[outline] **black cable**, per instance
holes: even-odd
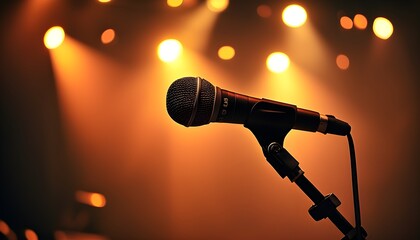
[[[360,205],[359,201],[358,184],[357,177],[356,160],[355,149],[353,140],[351,135],[350,132],[347,136],[349,147],[350,154],[351,168],[352,181],[353,197],[354,205],[355,219],[356,239],[360,240],[362,239],[361,222]]]

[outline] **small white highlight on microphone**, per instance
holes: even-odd
[[[328,132],[326,132],[328,125],[328,116],[327,116],[324,114],[320,114],[320,121],[317,131],[325,134]]]

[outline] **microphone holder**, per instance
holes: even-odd
[[[304,176],[304,171],[299,167],[299,163],[283,146],[284,139],[295,123],[296,114],[297,110],[295,106],[286,104],[284,105],[274,104],[264,99],[254,105],[251,111],[248,119],[244,126],[249,129],[256,137],[260,145],[267,160],[282,178],[288,177],[290,181],[296,183],[299,188],[315,203],[308,209],[309,213],[314,220],[318,221],[325,218],[329,218],[333,223],[344,235],[343,240],[364,240],[367,235],[366,231],[361,227],[359,231],[351,225],[337,209],[341,202],[333,193],[325,196]]]

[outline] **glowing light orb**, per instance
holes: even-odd
[[[223,12],[227,8],[229,4],[229,0],[207,0],[206,5],[207,3],[207,6],[210,11],[218,13]]]
[[[177,7],[181,6],[183,2],[183,0],[167,0],[167,5],[174,8]]]
[[[272,15],[272,11],[270,7],[267,5],[262,4],[257,7],[257,13],[260,17],[265,18],[267,18],[271,16]]]
[[[100,208],[105,206],[106,204],[106,199],[102,194],[96,193],[92,193],[92,195],[90,197],[90,202],[92,206]]]
[[[54,26],[48,30],[47,31],[44,36],[44,45],[49,49],[54,49],[60,46],[63,42],[65,37],[65,33],[62,27],[58,26]]]
[[[356,14],[353,19],[355,27],[362,30],[366,29],[368,22],[365,16],[361,14]]]
[[[283,72],[287,70],[290,64],[290,62],[289,58],[285,53],[279,52],[275,52],[271,54],[270,54],[267,59],[266,62],[267,67],[270,71],[275,73],[279,73]]]
[[[2,234],[6,236],[10,234],[11,230],[7,223],[5,222],[0,219],[0,234]]]
[[[339,69],[343,70],[347,70],[349,67],[350,63],[349,59],[346,55],[342,54],[339,54],[336,58],[336,63]]]
[[[301,6],[296,4],[293,4],[288,6],[283,10],[282,15],[282,19],[285,24],[290,27],[295,28],[302,26],[306,21],[307,19],[307,14],[305,9]]]
[[[164,62],[172,62],[179,58],[182,53],[183,47],[182,45],[178,40],[174,39],[168,39],[163,41],[159,44],[157,52],[160,60]]]
[[[221,59],[225,60],[229,60],[233,58],[235,55],[235,49],[233,47],[229,46],[222,46],[218,51],[218,55]]]
[[[391,22],[387,19],[382,17],[378,17],[374,20],[373,25],[373,31],[374,33],[377,37],[385,40],[389,38],[393,33],[393,26]]]
[[[91,192],[80,191],[76,191],[75,196],[76,200],[81,203],[91,206],[95,207],[100,208],[104,207],[106,204],[106,199],[104,195],[99,193]]]
[[[348,30],[352,28],[353,26],[353,21],[347,16],[342,16],[340,19],[340,24],[342,28]]]
[[[115,38],[115,31],[112,29],[108,29],[104,31],[101,36],[101,42],[104,44],[108,44],[112,42]]]
[[[28,240],[37,240],[39,239],[37,234],[31,229],[26,229],[24,232],[25,238]]]

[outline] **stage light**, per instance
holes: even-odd
[[[106,204],[106,200],[105,196],[99,193],[90,192],[82,191],[78,191],[75,193],[75,197],[78,202],[91,206],[99,208],[104,207]]]
[[[207,0],[207,6],[210,11],[218,13],[222,12],[227,8],[229,4],[229,0]]]
[[[362,30],[366,29],[367,25],[367,20],[365,16],[361,14],[356,14],[353,19],[354,25],[357,28]]]
[[[174,39],[168,39],[161,42],[158,47],[158,55],[160,59],[164,62],[172,62],[179,58],[182,53],[183,48],[181,43],[178,40]]]
[[[60,46],[63,42],[65,37],[65,33],[62,27],[58,26],[54,26],[48,30],[47,31],[44,36],[44,45],[49,49],[54,49]]]
[[[108,29],[104,31],[101,36],[101,42],[104,44],[108,44],[112,42],[115,38],[115,31],[112,29]]]
[[[27,229],[24,231],[25,239],[30,240],[38,240],[38,236],[37,235],[34,231],[30,229]]]
[[[347,70],[349,67],[350,63],[349,59],[346,55],[342,54],[339,54],[336,58],[336,63],[339,69],[343,70]]]
[[[7,223],[1,220],[0,221],[0,234],[4,234],[2,235],[7,236],[9,235],[11,231]]]
[[[305,9],[301,6],[296,4],[293,4],[288,6],[283,10],[282,17],[283,21],[287,26],[295,28],[302,26],[306,21],[307,19],[307,14]]]
[[[183,2],[183,0],[167,0],[167,4],[169,7],[173,7],[173,8],[181,6]]]
[[[361,14],[356,14],[354,17],[353,22],[354,20],[354,26],[359,29],[363,30],[366,29],[367,25],[367,20],[365,16]]]
[[[232,59],[235,55],[235,51],[233,47],[229,46],[224,46],[220,48],[219,48],[218,52],[218,56],[222,59],[224,60],[228,60]]]
[[[352,28],[353,26],[353,21],[347,16],[342,16],[340,19],[340,24],[343,29],[347,29],[348,30]]]
[[[260,17],[267,18],[271,16],[272,15],[272,11],[271,9],[268,5],[262,4],[257,7],[257,13]]]
[[[101,194],[97,193],[92,193],[92,195],[90,197],[90,202],[92,206],[97,207],[104,207],[106,205],[106,201],[105,197]]]
[[[279,52],[275,52],[271,54],[270,54],[267,59],[266,62],[267,68],[272,72],[276,73],[280,73],[286,71],[290,64],[290,62],[289,58],[285,53]]]
[[[393,31],[393,26],[391,22],[387,19],[382,17],[378,17],[374,20],[373,25],[373,31],[375,35],[379,38],[386,40],[387,39],[392,35]]]

